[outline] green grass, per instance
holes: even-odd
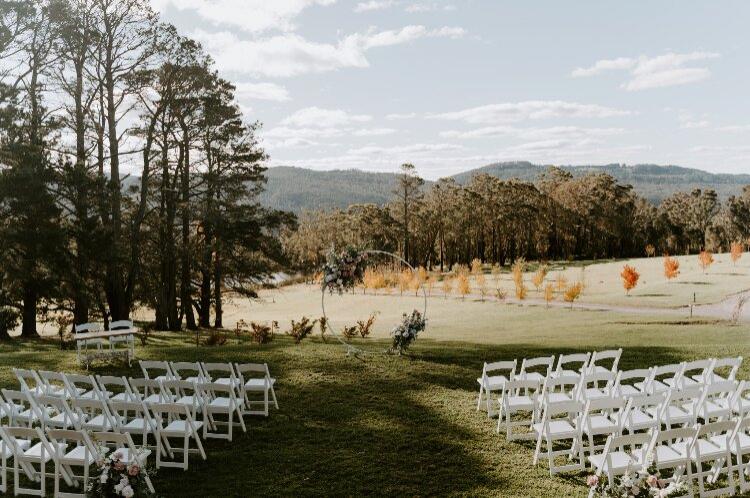
[[[478,376],[483,361],[623,347],[622,368],[633,368],[704,357],[736,355],[750,356],[748,329],[710,321],[683,321],[585,311],[550,310],[483,303],[465,303],[464,314],[438,311],[441,302],[431,303],[435,319],[407,357],[380,356],[346,357],[344,349],[329,338],[326,344],[317,336],[295,346],[288,337],[278,336],[272,344],[260,346],[230,336],[227,346],[196,348],[191,334],[156,333],[137,353],[141,359],[267,362],[278,381],[279,411],[272,411],[270,418],[252,417],[247,435],[240,433],[233,442],[207,441],[208,461],[192,458],[189,472],[162,468],[153,482],[161,496],[231,497],[268,496],[450,495],[455,496],[586,496],[585,473],[566,474],[550,478],[544,466],[532,467],[532,443],[509,443],[495,432],[495,423],[475,409]],[[79,372],[73,351],[60,351],[53,340],[0,344],[0,386],[15,387],[11,366]],[[93,368],[94,373],[141,375],[138,369],[103,365]],[[374,350],[387,348],[387,339],[359,340],[363,347]],[[740,378],[748,378],[749,361],[740,370]]]

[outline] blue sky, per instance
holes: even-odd
[[[375,171],[395,171],[402,162],[413,162],[423,176],[433,179],[498,161],[521,160],[550,164],[656,163],[681,165],[716,172],[750,172],[750,105],[746,96],[750,83],[750,38],[747,34],[750,1],[637,1],[361,0],[154,0],[155,7],[185,34],[198,39],[215,59],[221,74],[238,85],[238,97],[248,119],[263,122],[262,139],[273,165],[292,165],[317,169],[352,168]]]

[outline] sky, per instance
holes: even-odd
[[[247,120],[262,122],[261,143],[270,155],[270,165],[288,165],[322,170],[355,168],[370,171],[397,171],[401,163],[412,162],[424,178],[435,179],[495,162],[521,160],[544,164],[673,164],[724,173],[750,173],[750,70],[749,1],[635,0],[545,0],[151,0],[163,19],[198,41],[215,60],[221,74],[237,85],[237,97]]]

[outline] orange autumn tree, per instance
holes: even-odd
[[[636,287],[639,279],[640,275],[635,268],[626,264],[623,269],[621,273],[621,277],[623,281],[623,285],[628,295],[631,290]]]
[[[702,250],[699,255],[699,263],[705,274],[709,267],[713,264],[714,260],[713,255],[710,251]]]
[[[665,255],[664,260],[664,274],[668,281],[673,279],[677,277],[680,273],[679,268],[680,265],[678,260],[669,256],[670,255]]]
[[[567,288],[565,292],[563,297],[564,301],[569,302],[572,310],[574,301],[579,298],[582,292],[584,287],[582,282],[576,282]]]
[[[734,264],[740,259],[744,250],[743,244],[740,242],[732,242],[730,248],[730,252],[731,258]]]

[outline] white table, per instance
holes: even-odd
[[[122,356],[130,365],[135,356],[135,337],[140,331],[136,328],[129,328],[116,330],[95,332],[77,333],[73,335],[76,342],[77,358],[79,362],[84,364],[88,370],[89,363],[97,359],[108,359],[113,357]],[[110,339],[116,337],[127,337],[126,341],[122,341],[127,347],[123,349],[117,349],[114,343],[110,341],[110,347],[107,349],[101,347],[101,341],[96,341],[96,349],[89,349],[89,343],[97,339]]]

